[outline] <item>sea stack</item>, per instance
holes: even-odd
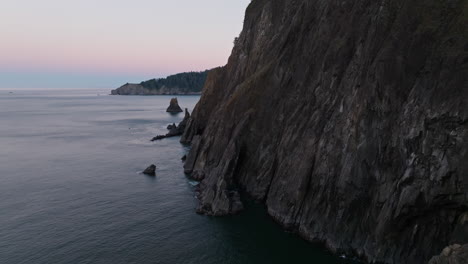
[[[168,107],[166,112],[172,113],[176,113],[183,112],[183,111],[179,105],[178,102],[177,98],[172,98],[170,102],[170,106]]]

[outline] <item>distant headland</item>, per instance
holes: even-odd
[[[111,91],[111,95],[192,95],[201,94],[205,82],[209,71],[212,70],[207,70],[200,72],[189,72],[181,73],[169,76],[166,78],[153,79],[136,84],[127,83],[119,88]]]

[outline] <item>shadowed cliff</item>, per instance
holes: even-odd
[[[468,0],[350,0],[340,1],[280,0],[274,1],[254,0],[247,9],[243,30],[237,41],[227,65],[209,73],[201,99],[195,109],[181,141],[193,144],[185,165],[185,171],[201,182],[199,212],[211,215],[224,215],[241,211],[240,190],[265,203],[270,215],[280,223],[311,241],[324,241],[331,250],[359,255],[367,260],[388,263],[426,263],[448,245],[468,243],[468,26]]]

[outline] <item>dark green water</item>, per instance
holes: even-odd
[[[292,234],[285,232],[270,219],[261,205],[250,205],[244,213],[234,217],[213,218],[195,214],[194,182],[189,181],[183,173],[181,159],[187,150],[174,138],[152,143],[148,140],[155,135],[164,133],[167,124],[180,121],[182,114],[175,116],[165,113],[170,96],[145,97],[97,96],[104,95],[109,91],[80,90],[16,91],[12,94],[5,90],[0,90],[0,263],[48,263],[165,263],[303,263],[340,264],[353,262],[332,255],[319,246],[308,243]],[[180,106],[192,109],[198,100],[196,96],[179,97]],[[158,166],[157,176],[153,178],[138,173],[153,162]]]

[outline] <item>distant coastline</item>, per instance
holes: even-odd
[[[198,92],[187,92],[186,90],[175,87],[171,88],[165,87],[158,89],[150,89],[145,87],[140,84],[131,84],[129,83],[124,85],[117,89],[111,91],[111,95],[128,95],[141,96],[164,95],[200,95],[202,91]]]
[[[111,95],[187,95],[200,95],[202,91],[207,76],[210,69],[202,72],[189,72],[181,73],[169,76],[167,78],[153,79],[136,84],[134,83],[127,83],[116,89],[111,91]]]

